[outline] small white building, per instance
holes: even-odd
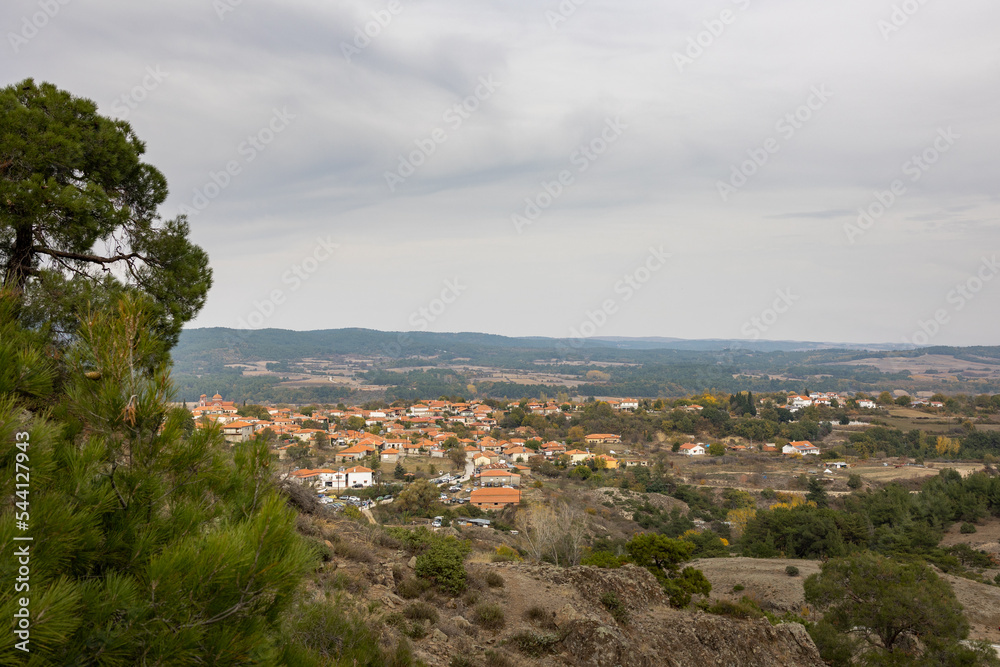
[[[679,452],[688,456],[704,456],[707,452],[706,448],[703,443],[687,443],[680,446]]]

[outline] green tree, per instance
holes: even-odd
[[[420,479],[407,486],[397,497],[391,506],[398,512],[408,512],[414,514],[426,514],[437,501],[439,496],[438,489],[425,479]]]
[[[850,474],[847,482],[847,486],[853,490],[860,489],[863,485],[863,481],[860,475],[855,473]]]
[[[808,483],[808,491],[806,495],[806,500],[814,502],[819,508],[825,508],[829,505],[828,495],[824,485],[818,477],[811,477]]]
[[[133,299],[125,300],[116,311],[87,313],[78,326],[76,339],[58,359],[37,351],[37,334],[24,332],[10,315],[17,306],[14,299],[0,297],[0,462],[4,497],[13,497],[16,463],[30,461],[30,531],[37,539],[30,544],[31,664],[233,664],[238,663],[277,664],[285,641],[279,626],[283,614],[290,609],[305,571],[316,563],[313,553],[296,534],[295,514],[271,484],[271,459],[266,447],[253,443],[231,450],[216,427],[202,428],[183,438],[184,420],[168,407],[170,388],[165,364],[150,371],[136,362],[153,357],[163,342],[150,337],[151,319]],[[9,545],[18,534],[13,506],[5,505],[0,516],[0,540]],[[11,585],[0,591],[0,612],[13,619],[19,595]],[[13,583],[18,567],[16,558],[0,559],[0,578]],[[8,642],[0,647],[0,664],[20,662],[23,655]]]
[[[860,552],[845,558],[831,560],[823,564],[821,572],[810,576],[804,583],[806,600],[824,611],[823,621],[841,634],[861,637],[858,651],[874,653],[868,659],[880,660],[902,657],[907,639],[919,639],[926,647],[927,655],[960,652],[959,642],[968,636],[969,626],[949,585],[937,576],[931,568],[921,562],[900,563],[885,557],[867,552]]]
[[[711,591],[711,585],[700,570],[690,567],[680,570],[680,565],[690,559],[696,549],[695,545],[687,541],[654,534],[641,534],[636,536],[625,546],[634,564],[647,568],[657,578],[674,607],[683,607],[688,605],[693,594],[708,595]]]
[[[0,90],[0,268],[3,288],[16,296],[19,306],[12,315],[29,326],[51,321],[59,331],[74,332],[78,316],[88,302],[112,306],[126,292],[138,292],[153,298],[149,311],[154,343],[150,353],[162,360],[178,338],[182,327],[203,305],[212,280],[207,255],[188,240],[189,228],[184,216],[162,222],[156,209],[167,198],[167,181],[158,170],[140,160],[146,149],[127,122],[99,116],[95,102],[74,96],[47,83],[37,85],[31,78]]]
[[[720,443],[713,443],[709,445],[708,452],[711,456],[725,456],[725,447]]]

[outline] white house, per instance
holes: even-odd
[[[808,441],[799,441],[797,442],[792,442],[782,448],[782,454],[820,455],[820,449]]]
[[[706,454],[706,449],[703,443],[687,443],[680,446],[679,452],[688,456],[702,456]]]
[[[351,468],[335,470],[327,469],[319,469],[313,470],[305,469],[292,472],[291,476],[304,484],[309,484],[320,489],[329,489],[337,491],[353,488],[362,488],[372,486],[373,482],[372,476],[373,470],[360,466],[356,466]]]
[[[802,408],[811,406],[813,402],[811,398],[804,396],[794,395],[789,397],[788,404],[796,408]]]
[[[874,409],[876,406],[876,401],[869,399],[858,399],[858,404],[859,408]]]

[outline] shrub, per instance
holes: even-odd
[[[408,628],[404,628],[403,631],[405,635],[414,639],[422,639],[427,635],[428,631],[425,625],[421,622],[415,620]]]
[[[977,532],[976,527],[972,523],[966,522],[961,525],[960,529],[960,533],[965,534],[972,534]]]
[[[538,623],[545,621],[550,620],[551,614],[543,608],[537,605],[535,605],[530,607],[525,611],[524,616],[529,622]]]
[[[602,568],[619,568],[624,564],[624,559],[608,551],[599,550],[590,552],[581,559],[581,565],[601,567]]]
[[[475,666],[471,659],[463,655],[454,655],[450,660],[449,667],[475,667]]]
[[[515,647],[521,653],[530,657],[537,658],[555,652],[557,645],[560,641],[558,637],[553,635],[544,635],[525,630],[515,634],[506,640],[507,643]]]
[[[853,490],[856,490],[861,488],[863,484],[861,476],[857,474],[850,474],[847,482],[847,486]]]
[[[609,612],[616,622],[622,625],[627,625],[629,621],[629,615],[627,609],[617,593],[609,591],[602,594],[600,598],[600,602]]]
[[[485,580],[488,586],[492,588],[500,588],[504,587],[505,583],[504,578],[500,574],[496,572],[491,571],[485,574]]]
[[[491,650],[486,650],[484,657],[484,663],[485,667],[512,667],[512,664],[508,658],[504,655]]]
[[[517,562],[524,560],[516,550],[506,545],[498,546],[491,558],[492,562]]]
[[[474,621],[480,626],[488,630],[498,630],[505,627],[505,615],[503,610],[499,605],[491,603],[483,603],[476,606],[474,612]]]
[[[416,573],[419,577],[430,579],[442,590],[453,595],[457,595],[466,589],[466,572],[464,566],[464,560],[471,548],[468,542],[456,540],[453,536],[442,540],[433,542],[427,551],[417,556]]]
[[[706,611],[709,613],[742,619],[758,618],[763,617],[763,612],[745,597],[740,602],[736,603],[722,599],[716,601],[707,607]]]
[[[463,603],[467,606],[472,606],[478,603],[479,599],[479,595],[478,591],[473,590],[467,592],[463,598]]]
[[[397,591],[400,596],[405,599],[412,599],[420,597],[430,586],[429,582],[411,576],[401,581],[397,586]]]
[[[791,577],[795,577],[799,575],[799,570],[796,566],[790,565],[785,568],[785,574]]]
[[[437,609],[426,602],[420,602],[410,603],[404,610],[402,615],[412,620],[426,620],[433,624],[437,623],[439,619],[439,615]]]
[[[734,585],[732,590],[734,593],[739,592],[744,590],[746,588],[741,584],[738,584]]]
[[[339,540],[333,544],[333,552],[338,556],[345,559],[363,563],[369,563],[374,562],[374,557],[370,549],[363,545],[351,541],[343,540]]]

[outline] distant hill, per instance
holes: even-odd
[[[373,393],[408,399],[464,394],[473,385],[480,396],[527,397],[564,391],[584,396],[670,397],[706,391],[874,391],[891,390],[978,394],[1000,392],[1000,374],[989,369],[1000,360],[1000,347],[903,349],[887,344],[858,345],[794,341],[686,340],[671,338],[602,337],[576,341],[543,337],[509,337],[482,333],[388,332],[358,328],[312,331],[207,328],[185,330],[173,352],[175,385],[182,400],[218,391],[233,399],[286,402],[361,400]],[[931,367],[921,357],[935,355]]]

